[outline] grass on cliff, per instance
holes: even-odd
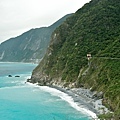
[[[111,111],[113,111],[115,116],[119,116],[120,108],[120,71],[120,59],[113,59],[104,57],[102,58],[92,58],[90,62],[90,66],[88,71],[87,71],[86,75],[81,75],[80,79],[79,77],[79,82],[80,84],[84,84],[86,88],[92,88],[93,91],[103,92],[103,104]]]

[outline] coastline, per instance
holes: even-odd
[[[66,101],[73,107],[77,110],[81,112],[86,113],[90,118],[95,120],[99,120],[99,118],[97,116],[100,114],[108,112],[108,109],[104,106],[102,104],[102,99],[97,99],[93,97],[94,93],[93,93],[88,89],[79,88],[67,89],[60,86],[55,85],[43,86],[39,86],[37,83],[35,84],[28,82],[26,83],[37,87],[49,87],[49,89],[55,89],[57,91],[58,89],[58,93],[61,92],[65,94],[69,97],[69,100],[67,100],[58,95],[60,97]],[[47,92],[49,92],[48,90]]]
[[[84,101],[86,100],[79,95],[73,92],[75,91],[72,89],[66,89],[59,86],[60,87],[56,86],[48,86],[50,87],[60,91],[66,94],[72,98],[72,102],[74,102],[74,106],[72,106],[72,104],[70,105],[79,111],[87,114],[89,118],[90,116],[91,119],[98,120],[99,120],[97,116],[98,114],[96,110],[91,107],[93,106],[88,105],[90,104]],[[69,101],[65,100],[66,101],[69,103]]]

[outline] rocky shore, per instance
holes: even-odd
[[[64,88],[60,86],[52,86],[54,85],[48,87],[52,87],[63,92],[67,94],[73,98],[74,102],[76,102],[78,106],[82,106],[82,107],[87,109],[93,112],[97,115],[109,112],[109,110],[103,105],[102,104],[102,100],[101,98],[102,92],[100,93],[95,92],[91,92],[89,89],[79,88],[71,88],[73,89]]]
[[[98,115],[103,114],[109,112],[109,111],[106,107],[102,105],[102,97],[103,93],[101,92],[99,93],[94,91],[93,93],[90,89],[86,89],[82,87],[83,88],[66,88],[62,86],[64,85],[57,84],[56,85],[54,81],[52,84],[47,84],[48,87],[54,88],[62,92],[63,92],[72,97],[73,100],[79,107],[84,108],[84,109],[89,111],[88,114],[91,110],[91,113],[90,113],[93,117],[94,116],[93,118],[96,120],[98,120],[98,118],[95,119],[95,116],[97,117]],[[39,84],[41,87],[41,82],[37,83],[36,80],[34,83],[39,86]],[[30,78],[28,81],[28,82],[32,82]],[[42,86],[44,86],[43,83]],[[94,115],[91,114],[96,114]]]

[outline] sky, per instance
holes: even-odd
[[[86,3],[87,3],[91,0],[0,0],[0,43],[10,38],[15,37],[33,28],[37,28],[50,26],[51,25],[58,20],[67,14],[72,13],[74,13]]]

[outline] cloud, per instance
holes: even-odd
[[[65,1],[59,0],[0,0],[0,37],[0,41],[3,41],[12,37],[18,36],[20,34],[32,28],[36,28],[44,26],[48,26],[50,25],[62,17],[67,14],[72,13],[79,9],[85,3],[91,1],[89,0],[63,0]]]

